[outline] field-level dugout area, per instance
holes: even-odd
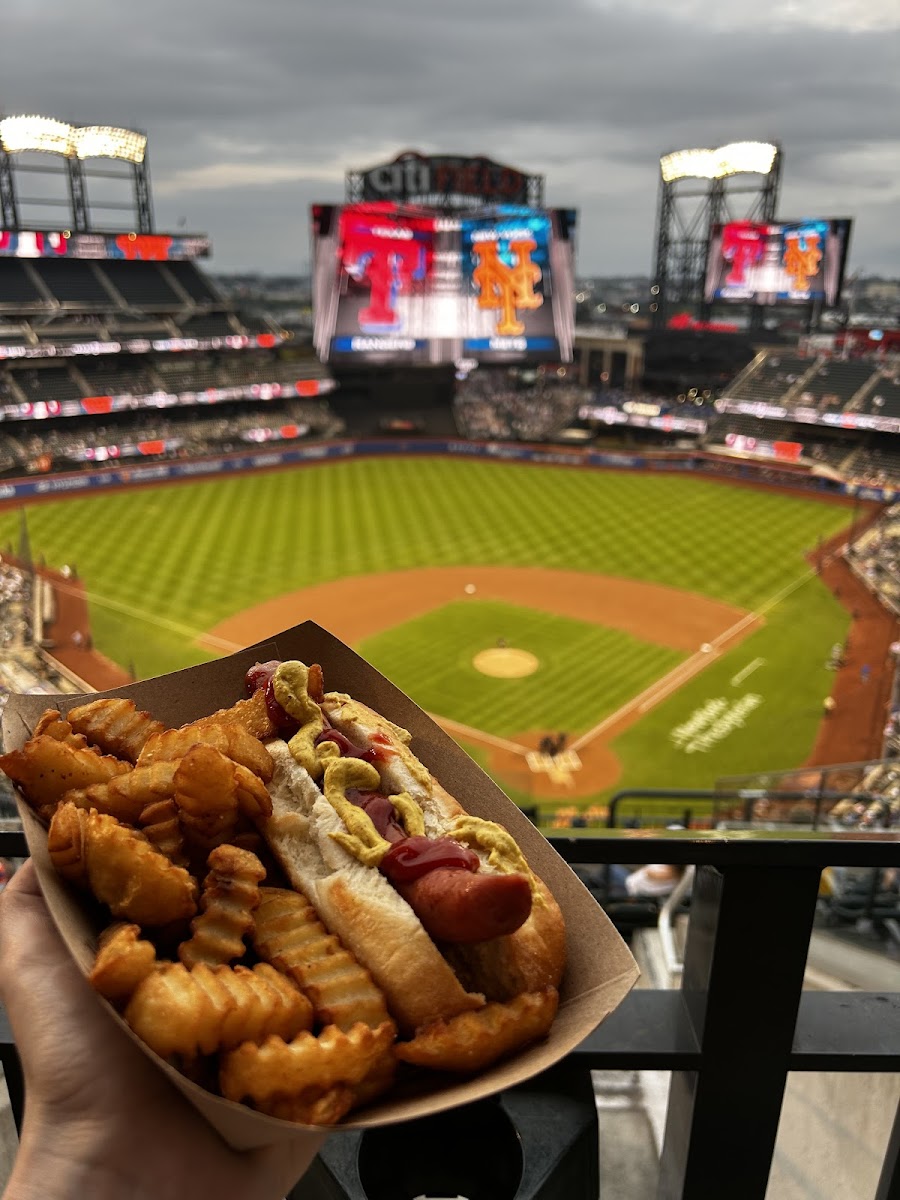
[[[372,654],[377,666],[400,681],[411,672],[426,683],[445,669],[453,639],[454,605],[429,633],[428,665],[416,667],[403,641],[421,641],[413,599],[415,573],[440,568],[532,568],[637,581],[700,596],[747,614],[766,610],[763,621],[735,649],[725,649],[627,730],[612,748],[624,763],[620,787],[636,776],[656,784],[709,783],[715,774],[802,762],[812,743],[832,677],[823,667],[828,649],[846,635],[847,616],[816,577],[808,577],[807,553],[849,523],[850,510],[818,498],[786,495],[681,475],[592,471],[443,459],[388,458],[356,460],[198,482],[89,495],[27,508],[31,549],[53,566],[73,565],[88,591],[94,642],[100,651],[144,677],[180,667],[232,648],[222,637],[213,651],[204,639],[238,615],[290,596],[294,607],[280,628],[305,618],[303,593],[337,581],[381,577],[385,592],[383,625],[366,637],[389,636]],[[564,644],[547,699],[593,687],[603,698],[600,708],[585,697],[586,720],[576,725],[567,709],[565,729],[585,728],[628,690],[612,680],[629,655],[615,623],[612,642],[585,642],[576,666],[567,667]],[[709,701],[730,697],[730,679],[756,657],[766,661],[742,688],[766,696],[743,724],[702,752],[685,753],[666,738]],[[547,626],[535,654],[545,662],[588,619],[564,612],[552,637]],[[18,512],[0,512],[0,544],[17,545],[20,529]],[[675,665],[660,661],[636,672],[635,696]],[[501,683],[526,688],[542,681],[540,671],[524,680],[499,681],[480,676],[466,680],[466,690]],[[496,641],[491,619],[466,633],[465,655],[482,634]],[[548,611],[524,594],[513,598],[518,610]],[[490,595],[459,596],[475,612]],[[439,715],[454,718],[452,685]],[[548,730],[559,730],[558,711],[546,712]],[[639,642],[652,643],[637,627],[624,631]],[[533,708],[516,720],[541,720]]]

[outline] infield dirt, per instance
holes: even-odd
[[[373,635],[456,600],[475,599],[502,601],[599,624],[692,655],[678,670],[686,680],[716,656],[699,652],[703,643],[717,644],[720,651],[731,647],[758,627],[761,621],[739,608],[695,593],[619,577],[539,568],[449,567],[403,571],[346,578],[284,595],[237,614],[211,629],[201,644],[220,653],[252,644],[304,619],[312,619],[352,646]],[[574,799],[591,795],[618,782],[622,766],[608,743],[647,711],[629,704],[576,746],[583,767],[563,781],[531,771],[526,758],[546,731],[529,729],[510,741],[447,722],[449,732],[488,751],[490,768],[505,782],[544,800]]]

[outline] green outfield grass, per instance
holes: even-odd
[[[208,658],[195,640],[227,616],[281,594],[342,577],[425,566],[462,564],[531,565],[613,574],[695,591],[756,611],[806,571],[805,553],[849,523],[848,510],[805,496],[784,496],[677,474],[621,473],[412,457],[350,461],[209,481],[86,496],[29,506],[27,517],[32,550],[53,566],[74,565],[89,590],[95,643],[108,656],[146,677]],[[815,578],[769,610],[765,627],[625,734],[616,748],[626,764],[626,781],[711,782],[717,773],[798,764],[807,754],[829,682],[821,670],[827,649],[846,632],[846,616]],[[709,698],[730,695],[728,679],[755,656],[767,661],[740,692],[764,692],[765,700],[739,729],[708,752],[689,755],[668,746],[668,731]],[[629,655],[622,635],[600,630],[588,637],[580,623],[548,618],[532,629],[539,658],[547,653],[549,630],[566,628],[574,640],[557,672],[593,681],[591,707],[614,709],[630,685],[608,670],[609,653],[622,663]],[[442,711],[432,683],[433,658],[415,662],[423,631],[414,621],[406,631],[391,631],[386,642],[373,639],[375,657],[417,700]],[[536,702],[489,717],[494,728],[521,732],[520,721],[573,730],[589,721],[559,720],[555,687],[543,689],[549,707],[542,715]],[[0,512],[0,545],[18,546],[19,514]],[[635,689],[655,667],[642,642],[634,648]],[[465,644],[453,658],[464,658],[478,631],[467,627]],[[491,687],[480,675],[466,684]],[[449,656],[446,630],[439,654]],[[479,699],[481,713],[494,705]]]
[[[511,604],[473,599],[455,602],[365,640],[359,649],[364,656],[429,711],[486,732],[508,737],[534,730],[579,732],[592,727],[679,663],[686,655],[612,629]],[[495,646],[500,637],[513,647],[530,650],[540,662],[535,674],[521,679],[487,678],[472,665],[476,653]]]

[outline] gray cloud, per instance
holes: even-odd
[[[579,269],[587,274],[650,269],[659,154],[672,149],[751,138],[779,140],[785,155],[782,211],[787,215],[850,215],[857,218],[852,259],[869,270],[900,273],[898,135],[900,31],[893,0],[869,0],[863,29],[848,26],[859,6],[835,0],[785,6],[778,0],[735,0],[708,13],[708,5],[644,0],[617,6],[598,0],[450,0],[426,6],[418,0],[385,0],[378,6],[343,0],[302,7],[293,0],[259,0],[254,6],[232,0],[154,0],[139,7],[81,0],[76,21],[61,0],[9,0],[4,15],[0,111],[44,113],[79,122],[122,123],[147,129],[159,226],[187,217],[189,226],[212,233],[216,268],[295,269],[307,256],[306,208],[312,200],[340,200],[345,169],[369,164],[407,147],[488,154],[546,176],[549,201],[580,208]]]

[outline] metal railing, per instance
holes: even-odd
[[[700,801],[708,810],[704,815],[705,821],[714,826],[725,818],[738,819],[749,824],[753,819],[756,806],[761,800],[779,804],[790,802],[811,807],[805,810],[810,819],[805,823],[814,831],[818,830],[823,816],[827,814],[828,809],[840,800],[849,799],[868,803],[880,797],[861,790],[837,790],[824,788],[824,775],[821,786],[799,790],[784,788],[780,789],[761,786],[722,786],[712,790],[694,789],[626,789],[618,792],[610,799],[606,824],[608,829],[617,829],[622,805],[636,800],[672,807],[672,801],[683,801],[686,805],[680,819],[686,829],[694,825],[694,810],[689,806],[688,801]],[[775,815],[770,823],[784,823]]]
[[[831,866],[886,868],[900,865],[900,836],[893,834],[775,834],[757,831],[682,831],[644,837],[645,831],[610,830],[603,836],[553,836],[549,841],[568,863],[600,866],[638,859],[695,866],[681,987],[674,990],[636,989],[565,1061],[574,1072],[596,1069],[652,1069],[672,1072],[656,1200],[764,1200],[788,1072],[900,1072],[900,993],[803,991],[803,982],[822,869]],[[900,1200],[900,1114],[898,1110],[874,1200]],[[0,1045],[15,1114],[21,1116],[22,1082],[8,1029],[0,1026]],[[21,833],[0,831],[0,856],[18,856],[27,853]]]

